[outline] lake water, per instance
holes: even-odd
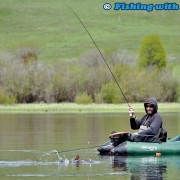
[[[128,114],[9,114],[0,114],[0,180],[19,179],[32,179],[39,180],[43,178],[54,180],[62,178],[63,179],[120,179],[124,180],[131,179],[135,180],[142,179],[178,179],[180,176],[180,156],[164,156],[158,157],[154,156],[146,157],[126,157],[100,156],[95,148],[88,148],[100,145],[107,141],[109,133],[113,130],[118,131],[124,131],[133,132],[129,126],[129,118]],[[168,132],[168,137],[173,137],[180,133],[180,114],[175,113],[167,114],[162,114],[164,122],[164,127]],[[76,163],[72,160],[76,155],[80,155],[81,163]],[[87,148],[85,149],[74,151],[68,151],[82,148]],[[60,151],[67,151],[69,152],[60,153]],[[66,161],[61,162],[61,158]]]

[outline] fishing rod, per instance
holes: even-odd
[[[80,23],[86,31],[88,34],[90,38],[94,44],[101,56],[109,70],[112,76],[118,87],[124,98],[126,102],[130,109],[131,106],[130,106],[126,97],[119,84],[116,78],[111,70],[111,69],[102,53],[99,48],[95,41],[86,27],[79,17],[70,6],[66,4],[66,5],[72,12],[77,18],[78,19]]]
[[[69,152],[82,150],[96,148],[100,146],[90,146],[92,147],[82,148],[76,149],[72,149],[68,150],[58,151],[58,153],[64,153]]]

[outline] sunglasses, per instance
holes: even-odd
[[[151,105],[147,105],[144,107],[149,108],[154,108],[154,105],[149,104]]]

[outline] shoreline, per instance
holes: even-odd
[[[71,103],[63,103],[49,104],[41,103],[39,104],[22,104],[4,105],[0,105],[0,114],[24,113],[54,113],[65,114],[80,113],[78,114],[85,113],[128,113],[128,105],[126,104],[87,104],[87,105]],[[173,113],[175,112],[180,113],[180,103],[158,103],[158,108],[159,106],[158,112],[161,113]],[[135,110],[136,113],[143,113],[144,111],[143,103],[130,103],[131,107]]]

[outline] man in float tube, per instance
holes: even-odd
[[[129,139],[130,141],[141,142],[166,142],[167,132],[161,128],[163,123],[161,115],[157,112],[158,110],[158,106],[157,101],[155,98],[151,97],[144,102],[144,106],[146,114],[141,119],[137,119],[134,110],[131,108],[129,108],[130,120],[130,124],[132,129],[134,130],[139,129],[139,132],[135,134],[130,135]]]

